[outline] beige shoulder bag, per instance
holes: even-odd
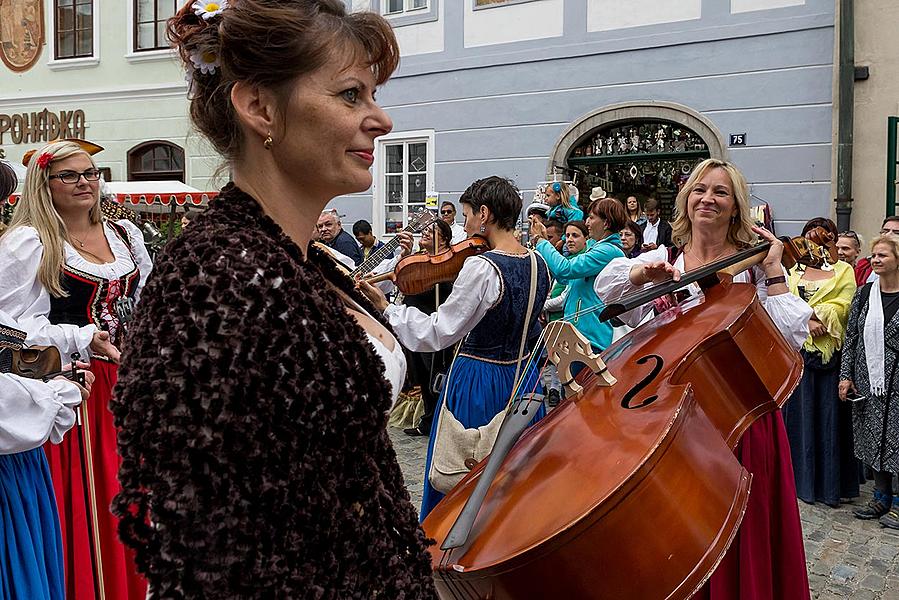
[[[535,299],[537,283],[537,260],[533,251],[529,251],[531,264],[530,293],[518,355],[519,359],[516,370],[509,402],[505,410],[500,411],[486,424],[477,428],[465,428],[455,417],[446,405],[446,397],[452,382],[452,371],[455,360],[454,356],[446,381],[446,387],[437,423],[431,464],[428,476],[429,481],[436,490],[444,494],[450,491],[470,470],[473,466],[488,456],[492,449],[508,408],[512,403],[522,365],[521,365]]]

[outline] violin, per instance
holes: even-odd
[[[439,283],[451,282],[456,279],[466,259],[489,250],[489,244],[485,238],[475,235],[453,245],[449,249],[436,254],[418,253],[405,257],[398,262],[393,272],[378,275],[365,279],[369,283],[391,280],[404,295],[414,295],[426,292]]]
[[[753,478],[733,454],[742,436],[756,419],[784,405],[801,379],[802,360],[777,329],[760,302],[753,284],[734,283],[732,274],[762,260],[770,244],[766,242],[684,275],[681,281],[658,284],[640,298],[644,303],[696,280],[703,288],[704,296],[689,299],[623,337],[600,354],[594,354],[588,340],[566,321],[553,321],[543,333],[530,360],[546,348],[570,399],[524,432],[540,397],[528,392],[509,406],[491,455],[476,466],[429,514],[422,524],[427,537],[438,540],[430,550],[438,595],[443,599],[516,599],[549,597],[605,600],[617,598],[689,599],[716,569],[736,535],[748,503]],[[784,253],[787,259],[814,266],[830,257],[830,253],[799,241]],[[635,308],[627,296],[610,313]],[[571,368],[575,362],[588,366],[573,378]]]

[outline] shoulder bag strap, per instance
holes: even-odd
[[[538,273],[536,255],[534,251],[530,250],[528,252],[531,266],[530,273],[530,287],[528,303],[517,360],[515,376],[513,380],[513,391],[517,385],[518,379],[521,369],[521,364],[527,337],[530,327],[530,320],[533,310],[536,293]],[[514,394],[512,399],[510,399],[510,404],[514,398]]]

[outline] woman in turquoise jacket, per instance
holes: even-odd
[[[554,182],[546,186],[545,195],[550,209],[547,213],[547,219],[554,219],[564,223],[575,221],[584,220],[583,212],[579,207],[576,198],[572,196],[570,188],[565,182]]]
[[[536,249],[545,260],[552,275],[559,281],[570,286],[564,309],[564,319],[569,320],[580,332],[586,336],[596,352],[604,350],[612,341],[612,327],[610,323],[601,323],[598,318],[603,304],[593,289],[594,279],[612,259],[624,256],[618,232],[623,228],[627,220],[626,212],[622,204],[614,199],[606,198],[592,202],[589,208],[586,222],[591,236],[596,242],[581,254],[565,258],[546,239],[546,227],[532,218],[530,233],[536,244]],[[586,314],[576,314],[581,311],[598,306],[601,308]]]

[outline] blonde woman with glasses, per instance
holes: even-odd
[[[139,229],[128,221],[112,222],[102,218],[99,201],[99,171],[88,152],[76,142],[54,142],[37,151],[29,161],[24,191],[9,228],[0,239],[0,308],[29,333],[28,344],[56,345],[65,358],[76,352],[90,361],[95,383],[82,411],[83,425],[56,445],[45,446],[59,509],[64,549],[66,597],[75,600],[98,597],[101,589],[108,598],[144,598],[146,587],[117,536],[117,521],[108,509],[119,488],[116,477],[119,461],[116,449],[116,429],[108,406],[117,377],[117,365],[128,319],[152,266]]]

